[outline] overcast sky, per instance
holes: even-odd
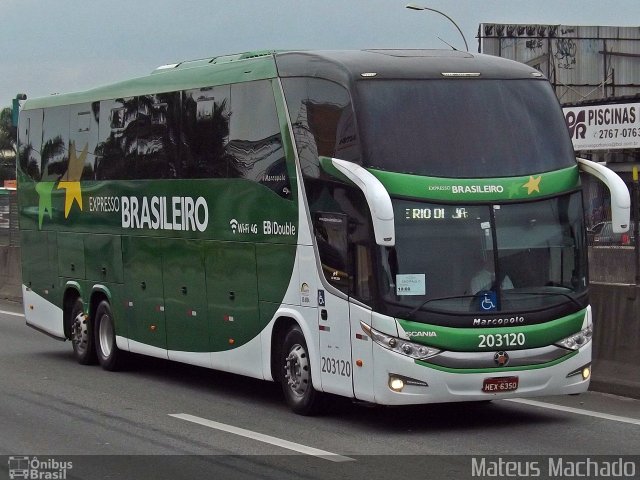
[[[423,48],[446,48],[437,36],[461,50],[464,46],[460,34],[446,18],[436,13],[414,11],[404,8],[408,0],[61,0],[0,0],[0,107],[8,106],[17,92],[25,92],[30,98],[85,89],[124,79],[146,75],[159,65],[191,59],[262,49]],[[479,23],[540,23],[544,24],[640,26],[640,0],[429,0],[416,3],[437,9],[452,17],[462,30],[472,51],[477,51],[477,31]]]

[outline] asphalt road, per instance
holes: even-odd
[[[640,454],[640,401],[591,392],[580,396],[541,398],[533,402],[497,401],[487,404],[457,404],[394,408],[368,406],[332,398],[328,412],[315,418],[293,415],[283,403],[278,385],[228,374],[149,358],[134,357],[127,371],[109,373],[96,366],[81,366],[74,361],[70,342],[59,342],[25,326],[20,305],[0,304],[0,455],[15,457],[7,463],[0,458],[0,469],[9,472],[19,456],[73,461],[73,467],[64,478],[203,478],[204,472],[213,474],[209,478],[394,478],[400,476],[420,478],[472,478],[472,459],[498,455],[519,461],[517,455],[536,455],[546,462],[546,456],[584,456],[610,455],[616,458]],[[634,463],[636,478],[640,477],[640,457],[623,457]]]

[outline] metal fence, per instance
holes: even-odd
[[[9,190],[0,188],[0,245],[5,246],[19,246],[18,216],[17,199],[16,190]]]

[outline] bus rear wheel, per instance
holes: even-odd
[[[306,342],[300,327],[296,325],[289,330],[284,338],[281,350],[281,364],[284,370],[281,383],[286,402],[295,413],[303,415],[312,415],[318,412],[320,406],[321,394],[314,389],[312,382],[311,366]]]
[[[96,354],[92,324],[84,312],[84,305],[81,298],[77,298],[71,310],[71,338],[74,355],[78,363],[85,365],[96,364]]]
[[[109,304],[106,300],[102,300],[97,307],[95,317],[95,342],[98,361],[105,370],[111,371],[115,371],[121,368],[123,361],[124,352],[120,351],[117,346],[115,336],[115,330],[112,312]]]

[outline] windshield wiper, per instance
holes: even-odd
[[[475,298],[477,295],[462,295],[460,296],[440,297],[427,300],[410,311],[408,314],[404,315],[405,318],[410,318],[419,310],[423,309],[430,302],[446,300],[461,299]]]
[[[501,290],[502,295],[516,295],[520,294],[525,295],[539,295],[537,296],[546,295],[557,295],[565,297],[580,308],[584,308],[584,305],[580,304],[577,299],[573,296],[567,293],[558,291],[553,291],[531,292],[524,292],[520,290]]]
[[[501,290],[501,295],[516,295],[520,294],[525,295],[537,295],[535,296],[547,295],[562,296],[568,299],[573,303],[580,308],[584,308],[584,306],[573,296],[567,293],[558,291],[530,292],[525,292],[515,289],[507,289],[505,290]],[[429,303],[438,301],[460,299],[472,299],[477,297],[477,294],[473,295],[465,295],[435,298],[429,299],[414,308],[407,314],[402,316],[408,319],[413,317],[417,311],[422,310]],[[430,309],[431,311],[435,311],[434,309]]]

